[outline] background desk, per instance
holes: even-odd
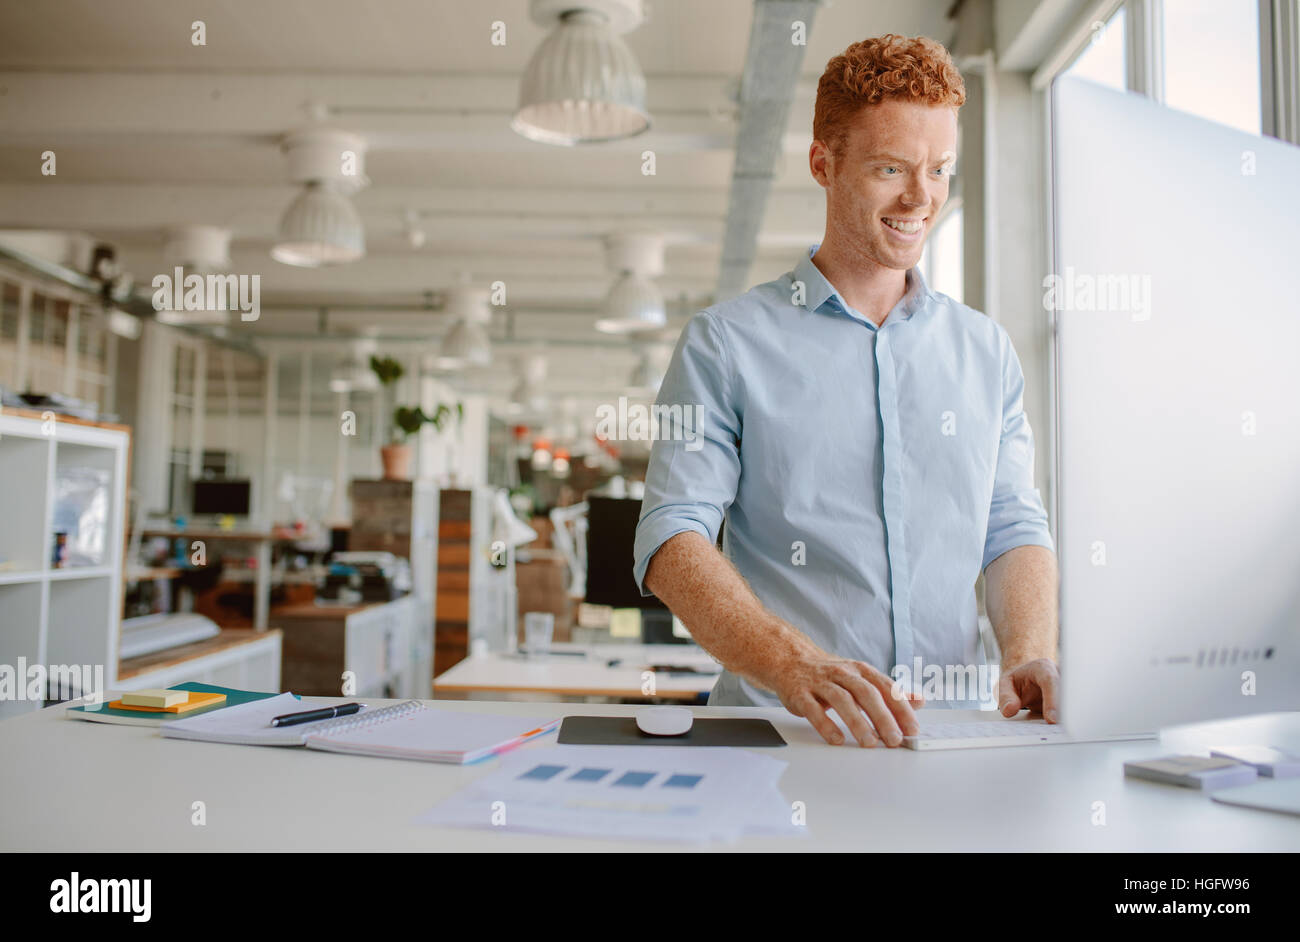
[[[406,596],[391,601],[366,603],[353,606],[319,605],[311,602],[281,607],[272,613],[271,620],[284,634],[284,657],[280,689],[304,695],[332,696],[342,691],[343,671],[352,672],[356,697],[408,697],[422,699],[430,697],[433,643],[431,622],[416,597]]]
[[[469,657],[434,679],[434,696],[449,694],[514,694],[651,699],[642,691],[644,667],[653,664],[667,664],[716,669],[717,663],[697,645],[592,644],[556,643],[551,646],[556,651],[586,652],[587,657],[564,656],[520,658],[493,653]],[[675,674],[656,672],[654,698],[692,701],[711,691],[718,674]],[[607,666],[609,661],[616,658],[622,662],[616,667]]]
[[[495,769],[494,760],[468,767],[332,754],[297,748],[236,746],[162,739],[153,728],[111,726],[65,719],[59,706],[0,721],[0,847],[7,851],[543,851],[572,850],[681,851],[685,845],[574,839],[497,831],[442,829],[413,824],[413,819],[466,783]],[[710,848],[764,851],[1015,852],[1086,851],[1295,851],[1300,849],[1300,818],[1219,805],[1198,792],[1123,778],[1122,760],[1152,757],[1186,747],[1186,740],[1083,744],[930,752],[826,746],[806,722],[777,709],[693,707],[697,716],[766,716],[776,724],[791,745],[766,752],[790,763],[779,783],[786,799],[805,802],[809,839],[754,839]],[[1286,714],[1196,730],[1204,743],[1253,737],[1300,752],[1300,714]],[[610,704],[552,704],[437,701],[435,709],[537,716],[634,714],[636,707]],[[205,801],[207,826],[191,825],[191,804]],[[1095,801],[1106,801],[1106,826],[1091,824]],[[556,743],[552,734],[520,748],[540,753]],[[129,773],[150,775],[148,788],[126,780]],[[976,711],[952,716],[987,719]]]
[[[194,528],[174,529],[145,527],[141,532],[143,539],[164,537],[170,540],[183,539],[187,541],[220,542],[248,542],[255,546],[254,599],[253,628],[259,632],[267,629],[271,587],[271,548],[274,541],[282,538],[269,531],[210,528]],[[188,544],[185,555],[189,555]]]

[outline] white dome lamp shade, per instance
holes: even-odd
[[[371,392],[377,390],[380,386],[378,378],[369,365],[369,357],[377,351],[377,345],[372,341],[358,341],[351,346],[348,354],[331,372],[329,380],[329,389],[335,393],[356,392]]]
[[[628,391],[635,394],[643,394],[653,396],[657,395],[664,378],[664,371],[657,367],[649,351],[643,351],[629,378]]]
[[[163,249],[163,258],[175,271],[167,273],[175,286],[184,285],[188,276],[226,272],[230,269],[229,247],[231,236],[230,230],[208,225],[189,225],[170,230],[166,234]],[[229,323],[230,316],[228,307],[237,303],[237,299],[227,299],[211,310],[202,303],[193,308],[187,306],[179,311],[173,307],[174,298],[180,297],[180,287],[175,287],[175,295],[172,290],[162,291],[165,301],[161,307],[155,299],[156,317],[160,323],[181,326],[213,326],[220,327]]]
[[[539,413],[544,411],[549,403],[541,387],[547,375],[547,359],[541,355],[532,355],[523,362],[522,375],[511,394],[512,413]]]
[[[511,411],[516,414],[537,413],[543,412],[547,405],[547,399],[537,386],[526,378],[522,378],[516,385],[511,394]]]
[[[169,265],[179,266],[189,271],[205,273],[223,272],[231,266],[229,251],[231,233],[229,229],[208,225],[189,225],[170,230],[167,234],[164,246],[164,257]]]
[[[596,321],[596,329],[605,333],[621,334],[660,329],[666,325],[665,303],[661,292],[654,282],[634,272],[624,272],[611,289],[604,302],[605,316]]]
[[[174,300],[182,295],[182,287],[189,276],[223,272],[230,268],[229,249],[231,234],[229,230],[209,225],[189,225],[170,230],[166,233],[163,249],[163,258],[174,270],[166,273],[175,288],[155,293],[156,318],[160,323],[179,326],[209,326],[220,327],[229,323],[229,307],[237,303],[238,298],[230,299],[223,290],[222,301],[212,308],[206,307],[206,300],[191,308],[186,290],[186,304],[181,310],[174,307]],[[211,298],[211,294],[205,295],[201,290],[200,297]]]
[[[438,355],[434,359],[434,367],[443,370],[461,370],[488,366],[491,362],[491,350],[487,327],[490,317],[487,291],[460,285],[449,292],[447,310],[458,318],[444,339]]]
[[[353,359],[349,359],[339,364],[331,373],[329,385],[330,390],[334,392],[360,392],[373,391],[378,388],[378,380],[369,366]]]
[[[348,198],[326,182],[311,181],[290,205],[282,218],[278,241],[271,250],[272,257],[279,262],[300,267],[314,268],[351,262],[362,258],[365,253],[364,229],[359,216]]]
[[[281,220],[279,234],[271,253],[275,260],[294,266],[312,268],[349,263],[365,255],[364,226],[349,197],[369,182],[364,172],[365,140],[357,135],[328,128],[311,128],[292,133],[283,140],[282,147],[288,161],[290,179],[303,185],[303,189],[288,207]]]
[[[662,292],[652,279],[664,271],[664,242],[661,234],[646,232],[629,232],[610,235],[606,240],[608,267],[620,274],[604,300],[604,315],[595,322],[596,329],[605,333],[623,334],[662,329],[666,324],[665,303]]]
[[[528,139],[547,144],[570,146],[629,138],[649,129],[651,122],[645,103],[646,83],[638,62],[619,34],[630,31],[642,22],[641,0],[532,0],[530,15],[537,23],[554,27],[538,48],[526,68],[521,84],[518,109],[511,123],[512,129]]]

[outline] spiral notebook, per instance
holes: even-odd
[[[172,721],[161,728],[164,737],[234,744],[300,746],[333,752],[459,764],[471,763],[508,750],[557,728],[561,719],[510,716],[435,709],[416,699],[353,715],[286,727],[270,727],[272,717],[301,710],[304,705],[291,694],[282,695],[185,720]]]

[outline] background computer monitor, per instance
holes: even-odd
[[[250,513],[251,483],[246,479],[197,479],[193,481],[192,500],[192,512],[196,515],[223,515],[246,516]]]
[[[1119,732],[1300,707],[1300,369],[1300,265],[1300,148],[1244,133],[1081,80],[1055,82],[1052,115],[1054,272],[1063,279],[1056,300],[1058,550],[1061,567],[1063,723],[1073,733]]]
[[[587,499],[588,507],[586,600],[591,603],[621,608],[665,609],[664,604],[654,596],[642,596],[633,577],[633,549],[641,505],[641,500],[590,496]]]

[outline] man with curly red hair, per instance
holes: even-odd
[[[1024,410],[1022,369],[1005,330],[981,313],[929,289],[916,265],[949,191],[965,84],[945,48],[934,40],[888,35],[855,43],[829,61],[818,86],[809,159],[811,174],[826,191],[826,234],[789,273],[698,313],[682,332],[656,408],[703,408],[704,424],[689,441],[663,433],[652,449],[635,549],[634,575],[643,592],[661,597],[725,669],[710,697],[710,705],[780,705],[805,718],[832,744],[845,741],[833,711],[860,745],[896,745],[919,730],[913,708],[927,701],[968,708],[994,697],[1006,716],[1028,707],[1056,721],[1056,560],[1041,498],[1033,482],[1034,445]],[[1001,649],[1001,666],[987,665],[978,628],[975,582],[984,571],[988,613]],[[725,516],[724,554],[714,546]],[[977,676],[996,678],[976,692]]]

